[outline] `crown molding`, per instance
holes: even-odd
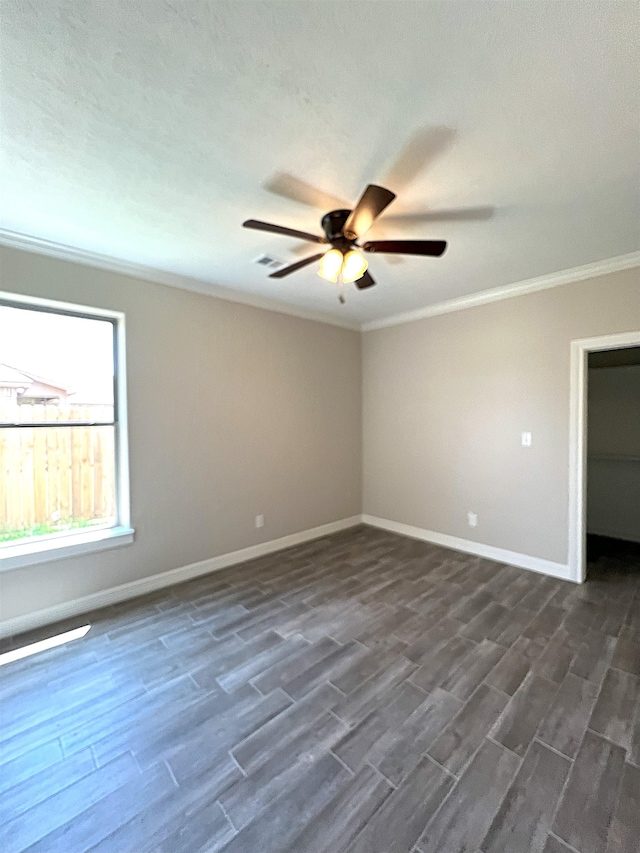
[[[438,303],[422,308],[362,324],[360,328],[363,332],[380,329],[503,300],[592,278],[606,274],[640,266],[640,251],[638,251],[574,268],[460,297]]]
[[[47,256],[133,277],[163,285],[200,293],[205,295],[270,311],[352,330],[371,331],[487,304],[566,284],[573,283],[606,274],[640,266],[640,251],[598,261],[593,263],[433,304],[425,307],[364,323],[312,309],[307,309],[274,299],[231,289],[179,274],[46,240],[0,228],[0,245]]]
[[[81,264],[167,286],[195,292],[216,298],[274,312],[357,331],[361,328],[359,322],[319,311],[300,307],[274,299],[231,289],[186,276],[137,263],[121,260],[95,252],[81,249],[0,228],[0,245],[62,260]]]

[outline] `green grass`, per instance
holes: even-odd
[[[76,519],[63,522],[37,524],[29,528],[24,528],[17,530],[4,530],[0,527],[0,543],[5,542],[47,535],[101,525],[108,521],[107,519]]]

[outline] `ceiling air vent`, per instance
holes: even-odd
[[[284,266],[284,261],[283,261],[268,255],[264,254],[256,258],[254,262],[259,265],[275,270],[280,268]]]

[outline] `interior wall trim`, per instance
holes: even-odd
[[[565,580],[579,582],[567,563],[563,564],[464,539],[406,524],[366,514],[362,514],[363,523],[412,538],[493,560]]]
[[[274,299],[231,289],[141,264],[121,260],[102,254],[0,228],[0,245],[47,256],[141,279],[263,309],[353,330],[368,331],[388,327],[502,300],[635,267],[640,267],[640,251],[602,260],[592,263],[441,302],[418,309],[361,324],[354,320],[312,309],[307,309]]]
[[[397,314],[390,317],[366,323],[361,326],[361,331],[369,331],[393,326],[507,299],[584,280],[611,273],[640,266],[640,251],[627,254],[531,279],[452,299],[411,311]]]
[[[18,634],[130,599],[210,573],[350,528],[361,523],[361,515],[356,515],[255,545],[120,585],[37,611],[0,621],[0,639]]]
[[[312,309],[307,309],[267,297],[220,286],[201,280],[137,263],[121,260],[89,250],[84,250],[0,228],[0,245],[66,261],[85,265],[109,272],[113,272],[159,284],[199,293],[209,296],[258,308],[357,331],[361,328],[358,321]]]

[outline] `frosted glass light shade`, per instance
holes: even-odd
[[[336,283],[343,264],[343,253],[336,249],[329,249],[320,260],[318,274],[327,280]]]
[[[355,281],[362,277],[367,270],[368,264],[366,260],[362,254],[355,250],[350,250],[345,256],[342,268],[342,273],[343,281],[347,283]]]

